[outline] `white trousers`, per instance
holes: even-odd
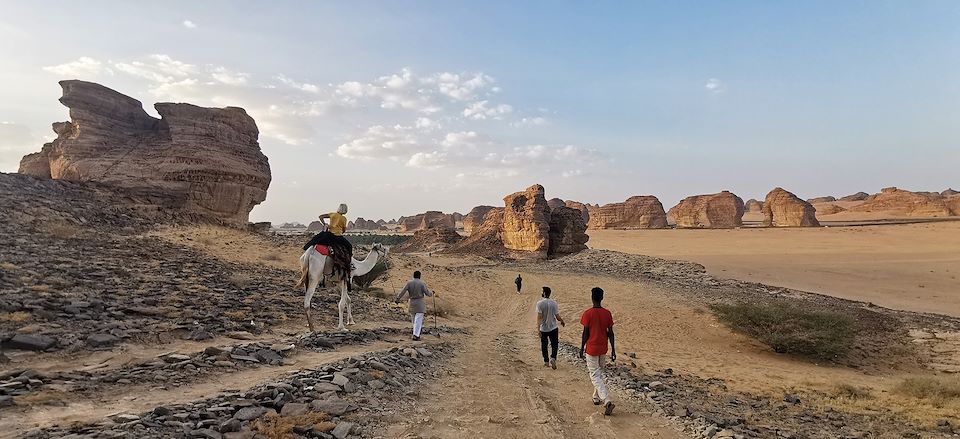
[[[413,336],[419,337],[421,333],[423,323],[424,313],[415,313],[413,316]]]
[[[586,362],[589,375],[594,386],[593,398],[601,400],[604,404],[610,400],[604,383],[601,371],[606,361],[606,355],[596,356],[585,355]]]

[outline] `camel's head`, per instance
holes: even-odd
[[[372,251],[376,252],[380,258],[381,258],[385,257],[387,253],[387,249],[380,243],[374,243],[372,247]]]

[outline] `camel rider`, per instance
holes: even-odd
[[[330,222],[326,230],[322,231],[314,236],[308,243],[304,245],[303,249],[306,250],[315,245],[325,245],[331,248],[335,272],[342,270],[349,272],[350,268],[352,253],[352,245],[343,235],[347,227],[347,219],[345,216],[348,210],[347,204],[340,204],[336,212],[320,215],[318,218],[326,224],[325,220],[329,218]]]

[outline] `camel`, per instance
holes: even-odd
[[[330,272],[331,259],[323,255],[312,246],[303,253],[300,258],[300,262],[302,274],[296,286],[298,289],[302,284],[305,288],[305,295],[304,304],[309,331],[314,332],[314,326],[311,315],[311,301],[317,287]],[[379,243],[375,243],[363,262],[351,258],[351,269],[349,275],[344,279],[337,279],[331,278],[332,282],[339,283],[341,294],[341,298],[338,304],[339,312],[339,330],[345,331],[344,320],[344,309],[347,313],[347,324],[351,325],[355,324],[352,314],[351,300],[348,291],[348,283],[352,281],[353,276],[361,276],[370,272],[379,260],[386,255],[386,249]]]

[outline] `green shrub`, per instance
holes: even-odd
[[[755,338],[773,348],[775,352],[794,354],[821,360],[832,360],[848,352],[855,340],[857,329],[854,320],[847,316],[836,312],[806,308],[800,304],[786,301],[774,301],[769,303],[745,303],[712,305],[711,308],[718,319],[737,331]]]
[[[344,234],[345,238],[354,246],[363,245],[371,245],[375,243],[380,243],[386,246],[391,246],[399,244],[411,238],[411,236],[407,235],[368,234]]]
[[[362,290],[368,290],[375,281],[385,276],[390,269],[391,265],[387,258],[380,258],[370,272],[362,276],[353,276],[353,283]]]

